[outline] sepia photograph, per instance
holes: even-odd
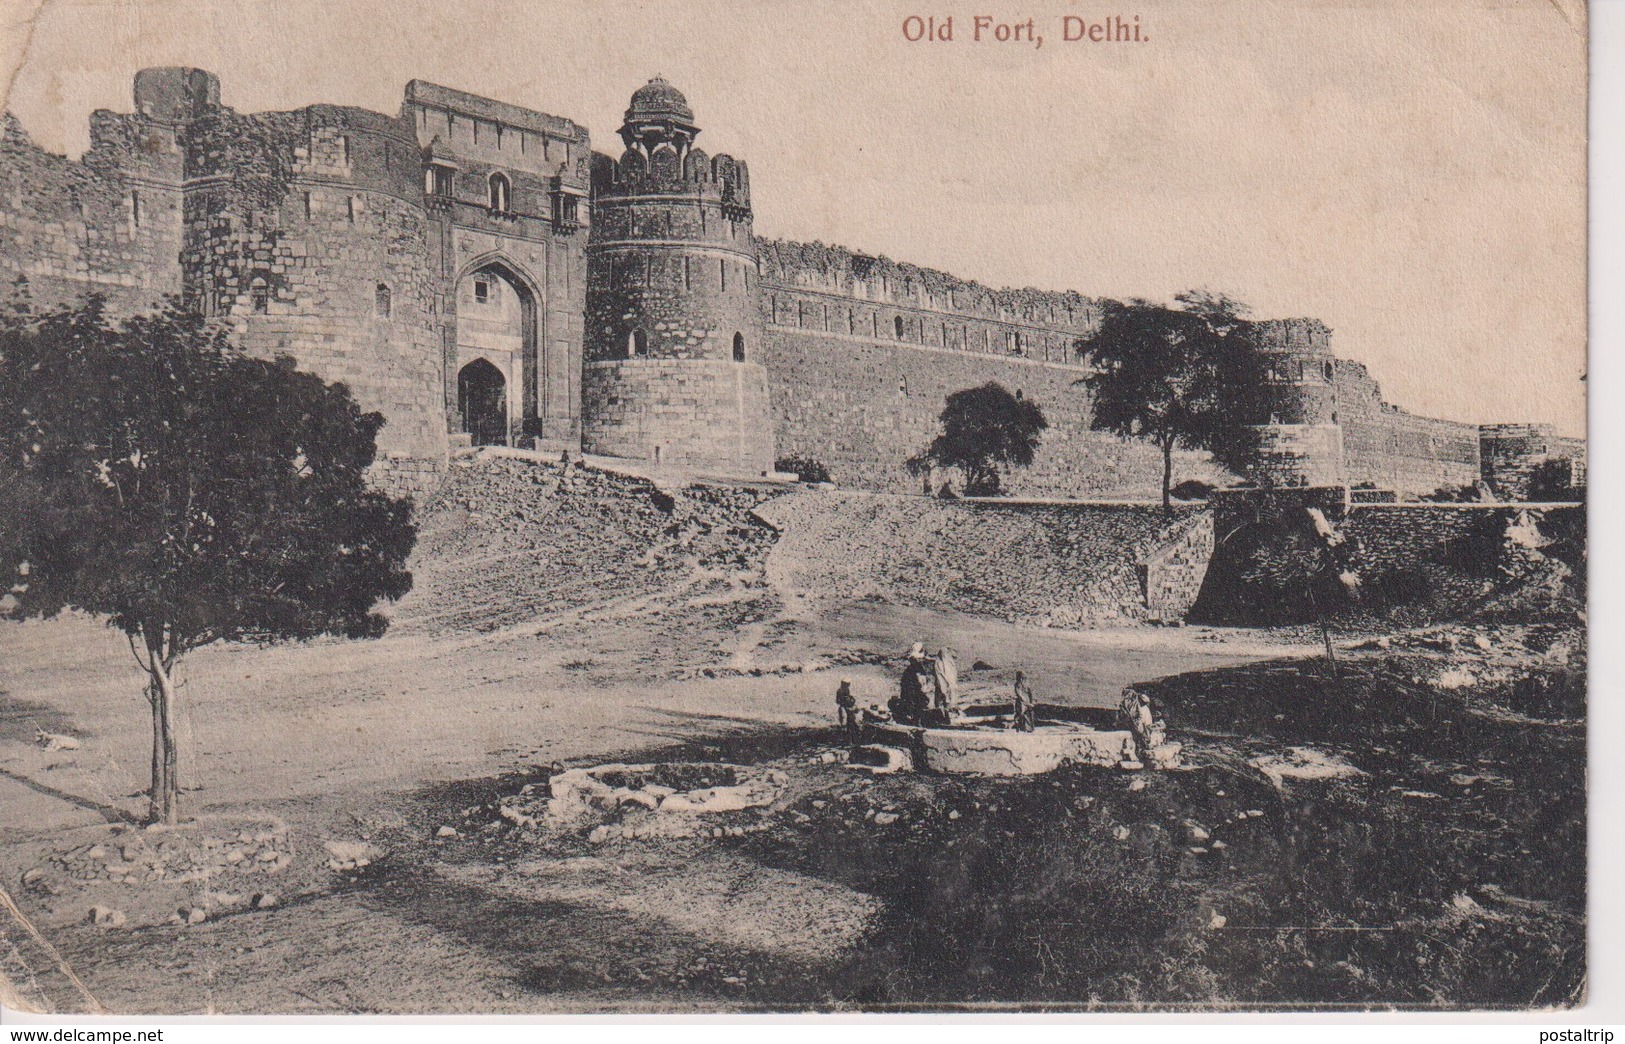
[[[1588,1002],[1588,856],[1587,22],[1579,1],[1161,0],[1131,8],[633,0],[5,0],[0,158],[0,1006],[13,1014],[129,1017],[802,1013],[1563,1012]]]

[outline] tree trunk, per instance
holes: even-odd
[[[1338,677],[1339,670],[1329,630],[1329,620],[1327,612],[1322,608],[1320,599],[1316,597],[1311,584],[1309,595],[1312,606],[1316,612],[1317,620],[1322,636],[1326,659],[1329,665],[1331,675],[1334,679]]]
[[[1163,448],[1162,502],[1164,514],[1168,516],[1172,516],[1171,493],[1172,457],[1173,440],[1164,440]]]
[[[174,655],[165,656],[160,640],[148,638],[149,699],[153,713],[153,748],[151,762],[152,779],[149,794],[149,821],[174,826],[178,821],[178,796],[177,751],[174,726],[175,708],[175,692],[173,680]]]

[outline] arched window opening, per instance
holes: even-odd
[[[375,290],[375,313],[378,317],[389,318],[392,311],[392,297],[390,288],[387,284],[378,283]]]
[[[904,320],[900,315],[894,318],[894,331],[896,339],[902,340],[904,336]]]
[[[1329,360],[1324,362],[1323,367],[1324,376],[1327,381],[1334,380],[1334,363]]]
[[[628,354],[630,358],[637,358],[647,356],[647,336],[644,330],[639,328],[631,331],[628,342]]]
[[[737,332],[733,335],[732,346],[732,353],[733,361],[741,363],[745,361],[746,355],[745,338],[741,332]]]
[[[268,312],[269,296],[269,289],[264,279],[257,277],[252,280],[250,287],[250,299],[252,311],[257,314],[264,314]]]
[[[511,209],[510,205],[511,187],[509,180],[504,174],[495,173],[490,176],[488,184],[490,209],[497,213],[508,213]]]

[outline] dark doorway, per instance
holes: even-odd
[[[463,431],[470,433],[473,445],[506,445],[508,438],[508,426],[506,382],[500,370],[484,359],[476,359],[463,367],[458,376],[458,403],[463,422]]]

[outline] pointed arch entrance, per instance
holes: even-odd
[[[484,358],[477,358],[461,368],[458,374],[458,408],[463,421],[463,430],[469,434],[474,445],[502,445],[508,442],[508,391],[506,378],[497,367]]]
[[[515,444],[524,436],[540,434],[539,403],[545,400],[545,377],[539,358],[541,301],[535,282],[503,258],[487,256],[471,262],[458,278],[455,297],[456,391],[460,430],[469,433],[477,445]],[[503,389],[501,431],[494,429],[494,404],[478,397],[491,395],[492,373],[469,368],[482,360],[500,380]],[[475,401],[467,399],[465,375],[474,381]]]

